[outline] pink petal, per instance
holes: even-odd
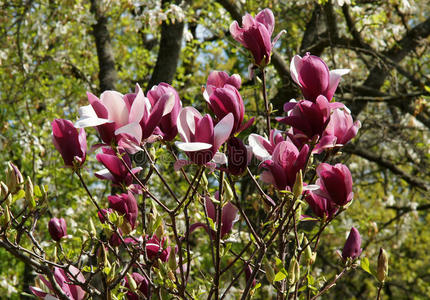
[[[270,35],[272,35],[274,29],[275,23],[275,21],[273,13],[269,8],[266,8],[258,13],[255,18],[256,21],[263,24],[267,29]]]
[[[227,140],[230,135],[233,128],[234,122],[234,118],[232,113],[229,113],[221,120],[217,124],[214,129],[214,146],[216,150]]]
[[[126,125],[128,122],[129,116],[129,112],[126,104],[123,99],[123,95],[115,91],[106,91],[101,94],[100,99],[107,109],[109,114],[109,118],[108,119],[115,122],[117,128]]]
[[[302,59],[299,55],[295,55],[291,61],[290,66],[290,73],[293,80],[296,83],[300,86],[301,86],[300,81],[299,83],[298,75],[302,66]]]

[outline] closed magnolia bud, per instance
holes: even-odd
[[[296,176],[296,179],[293,188],[293,194],[296,199],[302,194],[303,186],[303,181],[302,170],[300,169]]]
[[[266,273],[266,277],[268,280],[268,281],[272,283],[275,277],[275,274],[273,269],[268,261],[266,259],[266,262],[264,264],[264,268]]]
[[[27,179],[25,183],[25,197],[27,204],[30,208],[30,209],[34,209],[36,207],[36,203],[34,198],[34,194],[33,185],[31,180],[29,176],[27,176]]]
[[[168,264],[170,269],[174,271],[176,271],[177,265],[175,254],[175,251],[171,251],[168,259]]]
[[[310,245],[308,245],[308,240],[305,236],[304,238],[303,245],[306,246],[305,251],[304,249],[303,257],[307,265],[311,265],[312,257],[312,251]]]
[[[388,274],[388,256],[386,251],[382,248],[380,248],[380,251],[378,257],[377,274],[377,278],[380,282],[384,282]]]
[[[9,208],[6,204],[3,214],[0,219],[0,223],[1,227],[6,227],[10,221],[10,215]]]
[[[292,285],[296,283],[300,278],[300,268],[299,264],[296,259],[297,258],[292,258],[292,260],[290,262],[288,273],[288,281],[289,285]]]
[[[11,193],[15,193],[20,189],[20,185],[24,182],[22,175],[18,168],[13,164],[9,161],[6,177],[6,184],[8,188]]]
[[[9,190],[6,184],[2,181],[0,183],[0,196],[1,200],[5,199],[8,195],[9,194]]]
[[[57,219],[59,218],[53,218],[49,221],[48,226],[48,228],[51,238],[57,242],[61,240],[61,238],[67,235],[67,228],[65,220],[63,218]]]
[[[137,285],[135,281],[132,276],[128,273],[127,274],[127,282],[129,286],[129,288],[131,292],[136,292],[137,288]]]

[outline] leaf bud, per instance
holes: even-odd
[[[36,206],[36,202],[34,198],[34,191],[32,182],[29,176],[27,176],[25,184],[25,199],[27,203],[27,204],[31,210],[35,208]]]
[[[21,173],[17,167],[9,161],[8,166],[6,173],[6,185],[8,186],[9,190],[12,194],[16,193],[20,189],[20,185],[22,185],[24,181]]]

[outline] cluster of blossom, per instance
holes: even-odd
[[[142,168],[133,168],[129,154],[143,151],[146,143],[173,141],[178,134],[181,140],[176,142],[176,146],[185,153],[188,159],[180,159],[175,164],[175,170],[190,164],[195,164],[225,171],[235,175],[242,175],[246,169],[252,154],[261,161],[261,180],[281,191],[292,191],[300,171],[305,172],[311,154],[337,150],[353,138],[360,127],[360,121],[354,122],[349,111],[343,104],[334,101],[333,96],[342,76],[350,70],[330,70],[322,59],[307,53],[303,58],[297,55],[292,59],[290,68],[292,78],[299,86],[304,96],[304,100],[287,102],[284,107],[287,116],[276,118],[278,122],[291,126],[288,131],[272,129],[268,138],[255,134],[248,136],[249,147],[237,135],[252,125],[254,118],[244,122],[245,110],[244,103],[240,93],[241,79],[237,74],[230,76],[224,71],[212,71],[207,80],[203,95],[211,114],[203,115],[193,107],[183,107],[178,94],[173,87],[165,82],[153,87],[145,96],[140,86],[136,85],[135,93],[123,95],[115,91],[105,91],[98,97],[88,92],[89,105],[80,108],[80,118],[74,125],[70,120],[57,119],[52,122],[53,143],[62,156],[65,165],[78,172],[86,160],[87,146],[84,127],[95,127],[103,144],[96,145],[102,149],[95,157],[105,168],[95,173],[97,178],[109,181],[124,192],[106,197],[110,207],[97,212],[102,223],[108,222],[110,214],[115,213],[123,217],[124,223],[110,236],[109,243],[114,247],[124,243],[137,243],[145,239],[146,254],[149,259],[167,262],[172,249],[165,246],[166,236],[121,238],[133,232],[137,225],[138,207],[135,195],[141,193],[141,186],[134,184],[133,178]],[[351,174],[346,165],[321,163],[315,168],[318,178],[315,185],[304,186],[303,195],[316,217],[324,221],[332,219],[338,211],[350,203],[353,198]],[[242,28],[235,22],[230,26],[231,36],[251,52],[254,58],[254,65],[262,69],[269,63],[273,46],[279,35],[272,42],[271,38],[274,28],[274,17],[270,9],[264,9],[255,18],[248,14],[243,17]],[[357,230],[353,227],[341,254],[345,261],[357,259],[361,252],[361,239]],[[225,202],[221,214],[221,239],[230,232],[238,218],[238,210],[231,202]],[[80,287],[65,284],[68,275],[62,270],[55,270],[55,277],[65,292],[70,291],[72,299],[83,299]],[[66,235],[65,220],[53,218],[49,223],[49,232],[56,242]],[[126,287],[133,278],[145,296],[148,291],[148,280],[139,273],[134,273],[123,282]],[[205,202],[206,215],[216,223],[219,219],[212,199],[207,195]],[[205,224],[197,222],[190,226],[190,233],[202,226],[213,238],[216,233]],[[134,300],[137,294],[129,292],[127,297]],[[41,291],[32,290],[37,296],[42,297]],[[248,265],[247,276],[251,272]],[[49,283],[42,279],[50,287]]]

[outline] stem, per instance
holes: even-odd
[[[219,187],[219,203],[217,207],[217,228],[215,244],[215,256],[216,260],[215,271],[214,285],[215,293],[215,299],[218,300],[219,298],[219,288],[220,274],[221,276],[220,269],[220,245],[221,235],[222,207],[223,189],[224,175],[224,171],[220,170]]]
[[[267,91],[266,82],[265,69],[263,68],[261,68],[262,78],[263,96],[265,105],[266,115],[267,131],[267,135],[270,136],[271,126],[270,119],[269,102],[268,104]]]
[[[346,273],[347,269],[346,267],[337,275],[336,275],[332,282],[327,285],[315,296],[311,298],[311,300],[315,300],[322,295],[327,292],[330,288],[334,286],[339,279]]]
[[[381,298],[381,291],[384,285],[384,284],[385,283],[381,282],[378,288],[377,299],[378,300],[382,299]]]

